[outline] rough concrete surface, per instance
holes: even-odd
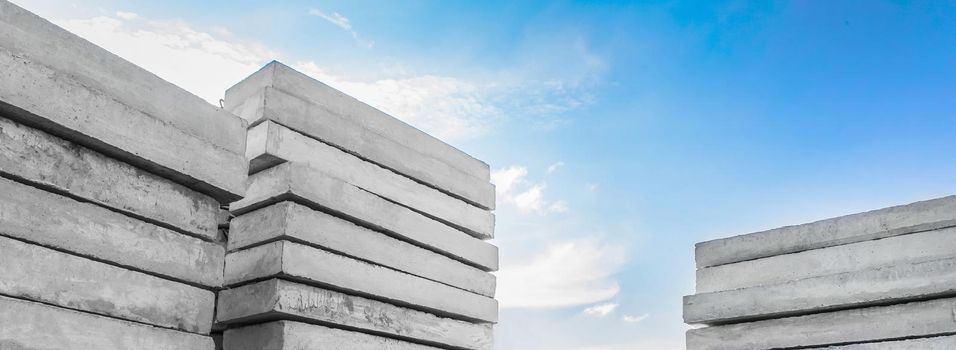
[[[791,281],[779,284],[687,296],[684,300],[684,318],[686,323],[716,323],[737,322],[770,317],[781,317],[812,313],[840,308],[856,307],[878,304],[898,303],[947,295],[956,295],[956,258],[946,258],[941,260],[902,262],[889,266],[858,270],[837,274]]]
[[[823,348],[815,348],[813,349],[840,350],[951,350],[956,349],[956,336],[944,336],[938,337],[892,341],[835,346]]]
[[[956,227],[898,236],[782,255],[701,269],[697,270],[697,293],[705,293],[774,284],[794,280],[882,266],[920,259],[925,260],[956,256]]]
[[[312,207],[334,212],[367,226],[418,244],[488,271],[498,270],[498,254],[497,247],[411,210],[332,177],[317,169],[294,163],[285,163],[250,176],[247,197],[230,205],[230,210],[237,215],[285,200],[290,200]]]
[[[813,223],[785,227],[744,235],[698,243],[696,247],[696,260],[698,268],[720,265],[778,255],[828,247],[948,227],[956,226],[956,195],[941,198],[818,221]]]
[[[211,337],[191,333],[159,328],[141,324],[15,299],[0,296],[0,336],[0,349],[21,350],[125,350],[134,349],[167,350],[214,350],[214,344]]]
[[[494,215],[488,211],[472,205],[370,162],[270,121],[265,121],[249,130],[247,156],[253,165],[251,172],[260,171],[255,164],[268,165],[276,160],[281,160],[305,164],[321,170],[332,176],[372,193],[386,198],[446,224],[450,225],[481,239],[492,239],[494,231]]]
[[[215,297],[213,292],[83,258],[0,236],[0,294],[52,304],[67,308],[90,312],[170,328],[204,334],[209,333],[213,318]]]
[[[326,350],[426,350],[438,348],[392,339],[350,331],[291,321],[279,321],[264,324],[245,327],[227,331],[225,335],[225,346],[231,350],[313,350],[317,349]]]
[[[287,240],[320,247],[331,251],[391,268],[486,296],[494,297],[496,285],[495,276],[447,257],[325,213],[313,210],[293,202],[282,202],[239,216],[232,220],[228,245],[229,252],[255,245],[280,240]]]
[[[288,90],[268,87],[246,100],[235,102],[227,91],[227,109],[255,123],[271,120],[304,134],[355,154],[360,157],[426,184],[485,209],[494,209],[495,192],[494,187],[488,180],[475,177],[442,161],[409,148],[409,144],[386,138],[370,130],[358,120],[331,113],[324,107],[294,95]]]
[[[446,316],[470,321],[497,322],[498,309],[496,300],[398,271],[300,244],[284,241],[280,241],[230,253],[226,257],[225,277],[227,286],[235,286],[245,282],[274,277],[284,277],[328,287],[363,296],[385,300],[389,302]]]
[[[386,336],[465,349],[489,350],[493,347],[491,324],[476,324],[447,318],[386,303],[284,280],[271,279],[258,283],[221,291],[219,295],[217,321],[229,324],[239,324],[284,319],[294,319],[359,330]]]
[[[221,240],[217,231],[216,218],[220,204],[212,198],[155,175],[70,142],[4,118],[0,117],[0,173],[26,180],[72,196],[169,226],[207,240]]]
[[[953,315],[956,310],[956,299],[949,298],[912,303],[845,310],[802,316],[694,329],[687,331],[687,350],[731,350],[748,349],[753,350],[836,345],[920,337],[930,337],[939,335],[956,334],[956,320]]]
[[[80,202],[5,179],[0,178],[0,224],[0,235],[11,237],[58,249],[64,250],[175,279],[210,287],[222,286],[222,273],[225,249],[219,244],[208,242],[128,217],[93,204]]]

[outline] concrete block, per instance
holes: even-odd
[[[207,336],[161,328],[85,313],[27,301],[0,296],[0,349],[23,350],[120,350],[139,349],[162,350],[214,350],[213,339]]]
[[[710,324],[747,321],[821,312],[835,309],[904,302],[956,294],[956,258],[946,258],[940,260],[901,262],[893,265],[797,280],[778,284],[688,296],[684,297],[684,318],[686,323],[705,323]]]
[[[96,89],[77,80],[74,72],[55,70],[7,48],[0,47],[0,115],[37,128],[136,166],[210,196],[224,203],[238,199],[243,193],[248,164],[242,152],[234,152],[217,146],[203,139],[183,131],[142,111],[125,104],[108,93]],[[5,26],[0,21],[0,35],[29,36],[19,29]],[[11,7],[8,2],[3,2],[3,17]]]
[[[289,200],[323,211],[329,211],[365,226],[417,244],[487,271],[496,270],[498,266],[497,247],[425,216],[328,175],[320,170],[296,163],[285,163],[250,176],[247,197],[230,205],[230,210],[237,215],[282,201]]]
[[[438,350],[439,348],[355,332],[290,321],[278,321],[264,324],[244,327],[227,331],[225,335],[225,346],[231,350],[311,350],[315,349],[330,350]]]
[[[698,268],[720,265],[772,256],[828,247],[956,226],[956,196],[941,198],[829,219],[807,224],[785,227],[744,235],[698,243],[696,247],[696,259]]]
[[[472,205],[370,162],[270,121],[265,121],[250,129],[246,157],[251,160],[251,172],[256,172],[273,165],[276,160],[294,162],[306,164],[355,186],[398,203],[424,215],[452,226],[481,239],[492,239],[494,230],[494,215],[488,211]]]
[[[939,337],[881,342],[835,346],[815,349],[838,350],[949,350],[956,349],[956,336],[943,336]]]
[[[44,188],[107,207],[164,226],[208,240],[221,240],[216,229],[216,216],[219,210],[219,203],[213,198],[188,189],[183,186],[70,142],[4,118],[0,117],[0,174],[25,180]]]
[[[487,165],[383,113],[277,62],[273,62],[227,91],[225,99],[226,109],[250,121],[253,126],[265,120],[271,120],[393,170],[461,198],[485,209],[494,209],[494,187],[489,183],[490,171]]]
[[[251,246],[281,240],[287,240],[318,247],[344,255],[384,266],[455,287],[490,297],[494,297],[496,283],[495,276],[447,257],[338,218],[292,202],[283,202],[238,216],[232,221],[228,246],[229,252]]]
[[[706,268],[697,270],[697,293],[706,293],[782,283],[789,281],[895,264],[907,261],[935,259],[956,256],[956,227],[932,231],[928,231],[893,237],[794,253]]]
[[[949,334],[956,334],[956,320],[953,316],[956,305],[956,299],[949,298],[903,304],[845,310],[795,317],[692,329],[687,332],[687,350],[776,349],[837,345],[909,338],[928,337]]]
[[[355,330],[422,343],[432,344],[463,349],[490,350],[493,345],[491,324],[476,324],[447,318],[386,303],[284,280],[271,279],[261,282],[221,291],[219,295],[217,321],[232,325],[264,322],[280,319],[292,319]]]
[[[0,178],[0,234],[41,245],[71,252],[97,260],[106,261],[137,270],[207,287],[218,287],[222,285],[222,273],[225,250],[221,245],[191,237],[117,213],[93,204],[80,202],[6,179]]]
[[[387,301],[399,305],[431,312],[443,316],[478,322],[497,322],[497,301],[493,299],[391,269],[300,244],[284,241],[279,241],[227,254],[225,271],[226,285],[231,286],[272,277],[281,277],[332,288],[353,294]]]
[[[0,294],[118,318],[197,333],[208,334],[213,320],[215,297],[213,292],[53,250],[0,236]]]

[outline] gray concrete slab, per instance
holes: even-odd
[[[254,325],[230,330],[225,333],[225,346],[231,350],[312,350],[316,349],[329,350],[435,350],[439,348],[350,331],[291,321],[278,321],[259,325]]]
[[[897,303],[946,296],[956,295],[956,258],[946,258],[940,260],[901,262],[893,265],[785,282],[778,284],[687,296],[684,299],[684,319],[686,323],[718,323],[739,322],[821,312],[840,308],[859,307],[871,305]]]
[[[75,311],[42,304],[4,297],[0,296],[0,336],[0,349],[23,350],[120,350],[139,349],[162,350],[214,350],[214,345],[211,337],[190,333],[154,327],[142,324]]]
[[[311,79],[278,63],[269,65],[226,92],[226,108],[236,114],[251,121],[253,125],[268,119],[357,155],[362,158],[412,178],[486,209],[494,209],[495,187],[489,183],[489,171],[486,164],[478,177],[472,172],[458,168],[441,158],[429,156],[428,152],[444,148],[453,149],[446,145],[418,147],[413,142],[386,137],[373,129],[374,125],[356,116],[352,111],[337,111],[324,102],[338,103],[339,96],[311,96],[310,88],[297,85],[290,87],[283,81],[290,80]],[[398,121],[383,114],[383,120],[389,120]],[[271,82],[272,76],[278,77],[275,83]],[[343,99],[353,99],[342,94]]]
[[[929,337],[956,333],[956,320],[953,316],[956,305],[956,299],[948,298],[912,303],[845,310],[795,317],[692,329],[687,332],[687,350],[732,350],[747,349],[754,350],[837,345],[908,338]]]
[[[238,216],[231,223],[230,237],[227,250],[233,251],[255,245],[280,240],[288,240],[319,247],[345,255],[384,266],[455,287],[490,297],[494,297],[496,284],[495,276],[476,268],[447,257],[325,213],[313,210],[293,202],[283,202]]]
[[[387,301],[391,303],[434,313],[443,316],[470,321],[497,322],[497,300],[398,271],[300,244],[286,241],[279,241],[227,254],[225,271],[226,285],[232,286],[272,277],[282,277],[310,283],[366,297]]]
[[[706,293],[781,283],[789,281],[884,266],[919,259],[925,260],[956,256],[956,227],[934,230],[886,238],[794,253],[706,268],[697,270],[697,293]]]
[[[224,203],[237,199],[243,194],[248,164],[243,153],[230,151],[174,127],[166,122],[125,104],[108,93],[95,89],[75,79],[73,72],[57,71],[0,46],[0,115],[40,129],[131,164],[211,196]],[[0,33],[7,34],[11,28],[0,27]]]
[[[939,337],[880,342],[836,346],[822,348],[815,348],[815,349],[838,350],[949,350],[956,349],[956,336],[943,336]]]
[[[217,231],[216,216],[219,210],[219,204],[216,200],[175,183],[99,153],[22,124],[0,117],[0,174],[27,180],[39,186],[88,201],[208,240],[222,240]]]
[[[217,320],[226,324],[242,324],[263,322],[281,319],[292,319],[321,324],[429,344],[440,344],[444,347],[479,350],[491,350],[493,345],[491,324],[477,324],[441,317],[428,313],[334,291],[283,280],[272,279],[261,282],[221,291],[219,295]]]
[[[209,334],[214,314],[215,294],[211,291],[102,263],[8,238],[0,237],[0,294],[123,319],[203,334]]]
[[[253,165],[250,171],[255,172],[262,170],[256,165],[269,165],[276,160],[281,160],[305,164],[321,170],[332,176],[372,193],[386,198],[431,218],[452,226],[481,239],[493,239],[495,219],[493,214],[486,210],[477,207],[373,163],[367,161],[271,121],[265,121],[250,129],[248,141],[249,145],[246,155]]]
[[[956,226],[956,195],[941,198],[818,221],[813,223],[779,228],[755,233],[698,243],[696,247],[696,259],[698,268],[720,265],[772,256],[859,242],[948,227]]]
[[[0,178],[0,212],[0,235],[11,237],[109,262],[173,279],[210,287],[222,286],[222,273],[225,249],[220,244],[205,241],[138,220],[93,204],[80,202],[6,179]]]
[[[411,242],[488,271],[496,270],[498,266],[498,254],[497,247],[425,216],[328,175],[321,171],[301,164],[285,163],[250,176],[247,192],[247,197],[230,205],[230,210],[237,215],[282,201],[289,200],[315,208],[333,212],[360,224],[389,234],[395,237]]]

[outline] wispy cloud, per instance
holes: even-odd
[[[361,45],[367,48],[372,48],[374,45],[374,41],[364,39],[354,30],[350,20],[337,12],[332,12],[330,15],[316,8],[313,8],[308,11],[308,15],[319,17],[340,28],[348,33]]]
[[[545,198],[545,191],[548,185],[544,182],[533,182],[526,179],[528,172],[527,168],[523,166],[513,166],[506,168],[492,171],[491,180],[496,186],[496,192],[499,203],[513,205],[522,212],[536,212],[541,214],[556,213],[563,213],[569,210],[568,203],[562,200],[551,202]]]
[[[620,305],[616,303],[605,303],[586,308],[581,313],[588,316],[599,317],[604,317],[614,312]]]
[[[629,323],[639,323],[643,321],[649,317],[651,315],[647,314],[637,315],[639,316],[630,315],[626,315],[622,316],[621,320],[624,322]]]
[[[550,165],[547,169],[547,173],[550,174],[554,172],[564,166],[566,164],[562,161],[558,161]]]

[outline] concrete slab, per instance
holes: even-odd
[[[238,216],[231,223],[230,238],[228,244],[229,252],[251,246],[281,240],[287,240],[322,248],[344,255],[388,267],[411,274],[489,297],[494,297],[496,282],[495,276],[447,257],[324,213],[310,209],[294,202],[283,202]]]
[[[480,239],[492,239],[494,231],[494,215],[488,211],[469,204],[390,170],[369,162],[312,138],[270,121],[265,121],[249,130],[249,147],[246,154],[252,165],[251,172],[256,172],[273,165],[276,160],[294,162],[306,164],[355,186],[398,203],[426,216],[452,226]]]
[[[387,301],[391,303],[468,321],[497,322],[497,301],[493,299],[391,269],[300,244],[284,241],[279,241],[227,254],[225,272],[227,287],[267,278],[280,277],[301,281],[358,295]]]
[[[938,337],[892,341],[869,343],[835,346],[823,348],[813,348],[815,349],[838,350],[949,350],[956,349],[956,336],[943,336]]]
[[[696,247],[696,259],[698,268],[720,265],[778,255],[853,243],[942,228],[956,226],[956,195],[941,198],[818,221],[813,223],[785,227],[744,235],[698,243]]]
[[[319,95],[311,98],[311,89],[298,85],[290,87],[283,81],[307,79],[312,83],[321,84],[275,62],[226,92],[226,109],[251,121],[253,126],[265,120],[271,120],[387,168],[486,209],[494,209],[495,192],[494,186],[490,184],[487,165],[483,165],[478,177],[474,172],[457,168],[443,159],[427,155],[432,151],[440,149],[453,149],[446,145],[418,147],[411,141],[390,138],[373,129],[374,125],[365,120],[355,117],[357,113],[347,110],[339,111],[320,101],[334,101],[338,99],[353,99],[344,95],[340,97]],[[397,122],[397,120],[383,114],[383,118]],[[272,82],[272,75],[279,79]]]
[[[165,122],[123,103],[110,94],[93,88],[75,79],[75,74],[52,69],[6,48],[0,47],[0,115],[48,132],[128,163],[211,196],[224,203],[238,199],[243,193],[248,164],[242,152],[233,152],[176,128]],[[8,35],[9,31],[22,32],[17,28],[0,27],[0,35]]]
[[[203,334],[209,334],[214,314],[215,294],[210,291],[136,272],[0,236],[0,294],[123,319]]]
[[[956,227],[932,231],[928,231],[893,237],[794,253],[706,268],[697,270],[697,293],[706,293],[782,283],[789,281],[895,264],[916,259],[928,260],[956,256]]]
[[[11,237],[41,245],[71,252],[98,260],[111,262],[126,267],[176,280],[209,287],[218,287],[222,285],[222,273],[224,257],[224,249],[221,245],[191,237],[117,213],[93,204],[80,202],[6,179],[0,178],[0,224],[0,235]]]
[[[684,318],[686,323],[704,323],[709,324],[748,321],[821,312],[841,308],[859,307],[878,304],[883,305],[946,296],[956,296],[956,257],[937,260],[910,262],[900,262],[893,265],[798,280],[779,284],[688,296],[684,297]]]
[[[271,279],[261,282],[221,291],[219,295],[217,320],[230,325],[256,323],[282,319],[292,319],[403,339],[421,343],[440,344],[444,347],[479,350],[491,350],[493,345],[491,324],[478,324],[455,320],[378,301],[284,280]]]
[[[312,350],[316,349],[329,350],[435,350],[439,348],[350,331],[291,321],[278,321],[264,324],[244,327],[227,331],[225,335],[225,346],[231,350]]]
[[[120,350],[139,349],[162,350],[214,350],[214,345],[211,337],[191,333],[159,328],[137,323],[126,321],[0,296],[0,336],[0,349],[23,350]]]
[[[837,345],[909,338],[927,337],[950,334],[956,334],[956,320],[953,316],[956,305],[956,299],[948,298],[913,303],[845,310],[795,317],[693,329],[687,331],[687,350],[716,350],[747,349],[754,350]]]
[[[320,170],[296,163],[285,163],[250,176],[247,197],[230,205],[230,210],[236,215],[286,200],[293,201],[316,209],[333,213],[365,226],[414,243],[487,271],[498,269],[497,247],[425,216],[328,175]]]
[[[83,147],[5,118],[0,117],[0,175],[24,179],[38,186],[126,213],[162,226],[190,234],[203,239],[216,241],[221,240],[216,228],[216,216],[219,210],[219,203],[213,198],[188,189],[183,186]]]

